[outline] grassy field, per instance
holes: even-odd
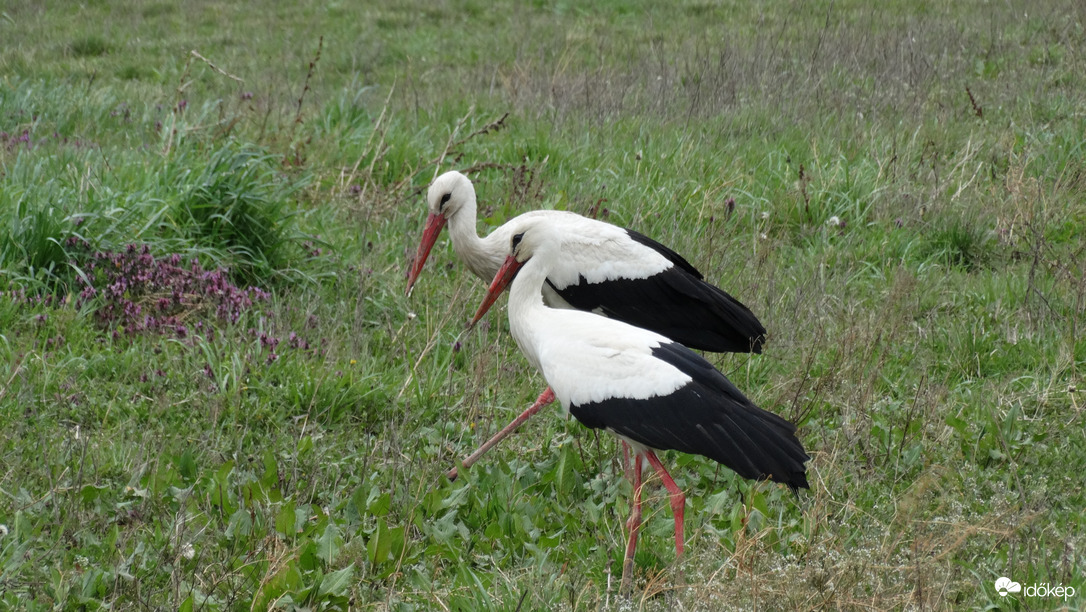
[[[411,1],[398,3],[53,0],[0,7],[0,480],[0,609],[361,609],[365,610],[1080,609],[1086,606],[1086,380],[1086,4],[1069,0],[990,2],[675,2]],[[438,171],[468,171],[478,187],[483,232],[524,210],[553,207],[599,216],[667,243],[756,312],[770,332],[765,354],[709,356],[756,403],[794,421],[810,455],[810,489],[796,497],[774,485],[745,481],[706,460],[669,453],[663,459],[688,495],[686,555],[676,560],[666,491],[650,481],[632,601],[617,597],[629,495],[616,442],[547,410],[453,484],[441,475],[533,400],[544,384],[514,347],[502,307],[471,332],[463,328],[484,292],[442,240],[412,297],[404,297],[404,275],[422,229],[424,189]],[[993,582],[1003,575],[1023,584],[1074,587],[1076,595],[998,594]]]

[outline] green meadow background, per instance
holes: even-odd
[[[713,610],[1081,609],[1085,598],[1086,353],[1086,4],[1076,1],[541,1],[275,2],[50,0],[0,5],[0,609]],[[687,498],[686,555],[676,560],[666,491],[650,479],[632,599],[618,597],[629,495],[616,442],[548,409],[454,483],[442,474],[536,398],[544,383],[517,351],[500,306],[472,331],[463,327],[485,292],[441,239],[413,296],[404,296],[405,273],[421,233],[426,185],[449,168],[468,172],[478,188],[482,233],[525,210],[568,209],[635,229],[672,247],[756,312],[770,332],[765,354],[709,356],[754,402],[794,421],[809,455],[810,490],[795,496],[775,485],[745,481],[704,458],[664,454]],[[1072,598],[998,595],[994,580],[1075,587]]]

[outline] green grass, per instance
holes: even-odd
[[[472,331],[463,330],[483,291],[442,240],[412,297],[403,296],[404,272],[421,230],[424,189],[439,170],[473,168],[485,227],[536,207],[592,212],[672,246],[757,313],[771,334],[763,356],[710,356],[756,403],[795,421],[810,455],[811,490],[795,497],[773,486],[744,481],[703,459],[670,454],[663,458],[688,496],[686,556],[675,560],[665,490],[650,483],[632,609],[1079,609],[1086,591],[1083,395],[1086,229],[1086,14],[1075,2],[1011,3],[480,3],[172,3],[131,0],[14,6],[0,15],[0,442],[0,608],[527,610],[616,608],[630,492],[615,442],[547,411],[452,484],[442,474],[533,400],[545,384],[518,353],[500,308]],[[138,280],[109,293],[129,244],[201,289],[175,297],[161,281]],[[1077,588],[1074,600],[996,594],[998,577]],[[268,292],[224,317],[213,306],[236,285]]]

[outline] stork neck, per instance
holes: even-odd
[[[476,226],[477,220],[477,209],[476,202],[473,198],[466,201],[455,214],[448,218],[447,226],[454,249],[467,266],[478,275],[483,271],[479,266],[484,258],[482,241],[477,234]],[[488,272],[492,275],[493,271]]]
[[[541,290],[546,278],[546,271],[543,265],[543,261],[538,258],[532,258],[520,269],[509,290],[509,314],[511,327],[523,327],[525,322],[531,319],[530,314],[534,310],[546,308],[542,295]]]

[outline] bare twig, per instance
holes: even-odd
[[[806,174],[804,165],[801,163],[799,166],[798,174],[800,190],[804,201],[804,210],[806,218],[810,221],[810,212],[809,208],[810,198],[807,187],[811,180],[809,175]]]
[[[217,66],[194,49],[190,51],[191,55],[199,59],[205,63],[211,68],[224,76],[233,80],[240,84],[244,83],[243,79],[227,72]]]
[[[294,120],[294,125],[302,123],[302,106],[306,92],[310,91],[310,82],[315,70],[316,66],[320,59],[323,47],[323,35],[318,40],[318,48],[314,58],[310,61],[302,92],[301,92],[297,101],[297,108]]]
[[[979,118],[983,118],[983,110],[968,86],[966,86],[965,90],[968,96],[973,109],[975,115]]]
[[[480,135],[484,135],[492,131],[497,131],[503,129],[505,126],[504,121],[510,115],[509,111],[506,111],[500,118],[487,124],[482,128],[470,134],[465,138],[453,145],[456,146],[464,143]]]
[[[463,126],[474,113],[474,106],[472,106],[464,117],[461,118],[450,135],[446,145],[441,155],[430,162],[435,165],[434,178],[436,177],[441,165],[449,154],[453,152],[459,147],[478,136],[487,134],[491,132],[500,130],[505,127],[505,120],[511,114],[507,111],[499,118],[486,124],[481,128],[458,140],[454,140]]]
[[[508,170],[513,170],[517,168],[518,164],[506,164],[494,162],[478,162],[467,168],[461,170],[461,173],[468,175],[491,169]]]

